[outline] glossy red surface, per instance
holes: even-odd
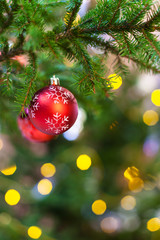
[[[45,134],[34,127],[34,126],[31,122],[27,114],[25,115],[27,116],[21,117],[23,116],[19,116],[17,120],[19,129],[20,129],[22,136],[26,138],[28,140],[34,142],[44,142],[49,141],[55,137],[55,136]]]
[[[35,127],[44,133],[52,135],[57,135],[61,134],[66,131],[73,125],[76,120],[78,113],[78,105],[76,100],[73,94],[68,90],[60,86],[58,86],[50,85],[37,91],[33,97],[32,101],[29,108],[29,116],[31,121]]]

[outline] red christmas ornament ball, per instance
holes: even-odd
[[[25,111],[26,114],[22,116],[23,115],[19,115],[17,120],[18,124],[18,126],[22,134],[22,136],[23,136],[28,140],[32,142],[44,142],[49,141],[55,137],[55,136],[48,135],[43,133],[43,132],[40,131],[36,128],[34,126],[31,122],[27,113],[28,111],[26,108]]]
[[[76,100],[73,94],[68,90],[58,85],[51,85],[46,87],[45,87],[36,92],[31,102],[29,109],[29,116],[31,121],[35,127],[44,133],[52,135],[57,135],[61,134],[66,131],[73,125],[76,120],[78,113],[78,105]]]

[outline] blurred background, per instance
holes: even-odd
[[[105,62],[106,68],[106,79],[111,79],[111,91],[103,96],[98,92],[90,96],[84,96],[78,92],[74,85],[74,75],[77,71],[77,66],[74,62],[70,62],[66,59],[62,64],[50,57],[46,58],[43,52],[38,56],[39,69],[38,74],[40,80],[37,85],[37,89],[49,84],[50,77],[54,74],[60,78],[61,85],[71,91],[76,97],[79,107],[79,112],[77,120],[73,127],[61,135],[47,143],[40,143],[26,139],[17,124],[18,114],[14,107],[14,93],[9,99],[0,94],[0,180],[0,238],[4,240],[32,239],[55,240],[87,240],[91,239],[100,240],[111,239],[144,240],[148,239],[155,240],[160,240],[160,160],[160,127],[159,123],[160,91],[160,75],[154,75],[150,73],[139,73],[133,64],[126,62],[130,70],[127,77],[122,74],[115,74],[113,66],[116,58],[110,54]],[[20,80],[19,76],[27,64],[27,56],[23,55],[12,59],[14,68],[13,77],[17,85]],[[82,16],[95,2],[86,1],[78,14]],[[88,46],[88,50],[92,56],[103,56],[103,51]],[[56,16],[62,16],[60,10]],[[15,40],[11,38],[11,43]]]

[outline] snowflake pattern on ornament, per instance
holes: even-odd
[[[35,114],[34,110],[31,110],[31,114],[32,118],[35,118]]]
[[[60,87],[59,86],[58,91],[52,86],[50,86],[49,89],[51,92],[46,92],[46,94],[49,100],[50,98],[54,100],[54,103],[60,103],[61,100],[63,103],[64,104],[68,104],[69,100],[72,96],[69,92],[66,92],[62,91],[62,87]]]
[[[39,102],[36,103],[36,99],[37,101],[39,96],[40,95],[36,94],[32,101],[34,103],[32,107],[34,109],[31,110],[31,114],[32,118],[35,118],[35,111],[37,111],[39,107]]]
[[[33,100],[34,103],[36,100],[38,100],[39,95],[37,94],[36,94]]]
[[[68,125],[69,117],[70,116],[66,116],[62,117],[60,113],[59,115],[58,111],[56,114],[53,114],[53,118],[47,117],[49,118],[45,119],[47,127],[49,127],[45,130],[48,131],[54,131],[55,134],[58,134],[69,129],[69,123]]]
[[[34,103],[33,107],[34,111],[38,110],[39,106],[39,102],[35,103]]]

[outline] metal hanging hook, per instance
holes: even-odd
[[[60,81],[58,77],[57,79],[54,74],[53,77],[50,78],[51,84],[52,85],[60,85]]]

